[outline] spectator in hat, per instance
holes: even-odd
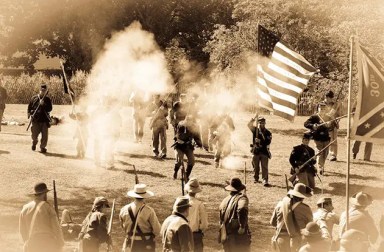
[[[348,229],[347,231],[342,234],[340,241],[340,247],[338,251],[341,252],[368,252],[369,246],[369,242],[367,242],[366,238],[366,234],[358,230],[354,229]],[[382,250],[377,250],[380,251]]]
[[[46,148],[48,140],[48,129],[50,126],[50,121],[51,121],[49,113],[52,111],[52,104],[51,99],[47,95],[48,91],[46,83],[40,86],[40,90],[38,94],[32,97],[29,103],[27,111],[28,118],[31,118],[31,125],[32,123],[31,129],[32,145],[31,149],[34,151],[36,150],[36,146],[38,142],[38,137],[41,133],[40,150],[42,154],[48,152]]]
[[[95,198],[92,208],[84,220],[82,224],[82,228],[79,237],[80,242],[79,246],[81,252],[98,252],[100,244],[107,243],[109,247],[112,243],[110,235],[108,234],[107,223],[107,217],[105,213],[105,209],[110,207],[108,201],[105,197],[100,196]]]
[[[191,205],[189,212],[188,220],[193,233],[194,247],[194,252],[203,252],[203,240],[204,232],[208,227],[208,217],[205,206],[200,200],[196,198],[196,194],[202,191],[199,182],[196,178],[191,178],[185,186],[185,190],[188,194],[187,196]]]
[[[355,229],[364,233],[365,235],[365,241],[368,243],[374,244],[378,237],[378,231],[375,225],[374,221],[369,213],[366,209],[372,202],[372,197],[368,194],[363,192],[359,192],[352,197],[350,203],[351,201],[351,206],[349,210],[349,218],[348,229]],[[340,236],[341,238],[346,230],[346,213],[345,211],[341,214],[340,221]]]
[[[176,158],[173,177],[175,179],[177,179],[177,174],[184,161],[184,155],[186,155],[187,159],[186,180],[188,180],[193,168],[195,163],[194,154],[195,144],[201,148],[202,144],[200,139],[200,135],[198,127],[192,115],[188,115],[186,118],[178,123],[176,131],[175,143],[171,146],[175,148],[175,152]]]
[[[23,206],[22,210],[19,217],[19,231],[24,243],[24,252],[56,252],[60,251],[64,245],[63,235],[54,209],[47,201],[47,193],[50,191],[45,183],[37,183],[34,187],[34,192],[29,195],[34,197],[34,200]]]
[[[148,190],[146,184],[136,184],[133,190],[128,191],[127,196],[134,199],[134,201],[124,206],[121,210],[119,216],[120,222],[125,234],[125,238],[123,246],[123,252],[126,248],[130,248],[130,251],[150,251],[154,252],[156,247],[155,244],[155,236],[159,236],[161,227],[154,209],[145,203],[145,199],[155,196],[154,193]]]
[[[322,233],[319,226],[316,222],[309,222],[306,226],[306,228],[300,231],[303,237],[303,242],[305,243],[299,250],[299,252],[328,252],[330,248],[330,243],[329,239],[326,239],[322,237]]]
[[[296,251],[301,246],[301,235],[300,230],[305,228],[308,223],[313,221],[313,216],[310,207],[302,202],[307,198],[312,196],[312,189],[302,183],[296,183],[293,189],[290,189],[285,197],[279,202],[275,208],[271,218],[270,223],[276,229],[275,234],[272,238],[272,242],[274,250],[284,252]]]
[[[248,128],[252,131],[252,143],[251,152],[253,155],[252,161],[252,165],[254,170],[254,183],[259,183],[259,179],[260,167],[261,165],[262,175],[262,180],[263,185],[267,187],[269,186],[268,179],[268,162],[271,157],[271,154],[269,148],[272,138],[272,134],[269,130],[265,128],[266,122],[265,118],[259,117],[256,124],[256,117],[252,118],[248,124]]]
[[[5,104],[6,100],[8,97],[6,89],[3,86],[3,81],[0,80],[0,133],[1,131],[1,124],[3,117],[4,111],[6,106]]]
[[[311,135],[309,132],[303,133],[302,144],[294,147],[290,155],[289,161],[292,167],[291,170],[291,174],[294,175],[290,181],[294,184],[298,182],[302,183],[308,186],[313,189],[315,188],[315,178],[317,170],[314,166],[316,164],[316,160],[311,158],[315,155],[315,151],[309,146],[310,138],[311,140]],[[307,164],[302,167],[305,162]],[[307,161],[310,160],[312,161]]]
[[[314,221],[319,225],[322,232],[323,238],[328,238],[332,239],[333,229],[334,224],[338,225],[340,217],[336,214],[333,211],[334,208],[332,204],[332,199],[327,197],[321,197],[317,202],[317,206],[318,208],[316,212],[314,212],[313,217]]]
[[[326,119],[326,114],[327,112],[325,108],[326,104],[321,102],[318,107],[318,112],[315,114],[309,117],[310,118],[304,122],[304,127],[310,130],[316,146],[317,151],[320,152],[322,149],[322,153],[317,156],[318,171],[320,171],[320,175],[324,173],[324,168],[325,162],[327,158],[329,150],[329,147],[325,148],[330,142],[329,129],[332,125]]]
[[[162,225],[160,233],[161,233],[163,247],[163,251],[194,251],[194,247],[193,234],[188,221],[189,209],[191,205],[188,197],[184,196],[179,196],[176,200],[174,204],[172,214],[165,219]]]
[[[220,212],[220,233],[223,233],[225,240],[224,238],[219,241],[223,246],[224,251],[228,252],[241,251],[250,251],[251,236],[248,223],[249,201],[247,195],[243,191],[246,187],[239,178],[235,177],[230,179],[229,185],[225,186],[225,190],[229,191],[230,193],[221,203],[219,208]]]

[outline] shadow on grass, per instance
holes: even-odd
[[[226,181],[222,181],[224,182],[220,184],[221,183],[207,182],[200,182],[201,185],[205,186],[209,186],[214,187],[221,188],[225,189],[224,188],[228,183]]]
[[[382,181],[382,179],[381,179],[376,176],[363,176],[354,174],[350,174],[350,178],[353,179],[369,180],[378,181]],[[330,177],[334,176],[339,177],[345,178],[346,176],[346,174],[344,173],[333,172],[329,171],[330,172],[325,171],[324,176],[327,177],[329,176]]]
[[[145,159],[146,158],[153,159],[157,159],[157,158],[151,155],[141,154],[134,154],[121,152],[117,152],[117,155],[131,158]]]
[[[360,160],[356,161],[356,160],[352,163],[356,164],[368,166],[379,167],[384,168],[384,162],[374,161],[366,161]]]
[[[274,134],[280,134],[292,136],[296,136],[300,137],[304,134],[303,133],[307,131],[308,130],[303,127],[302,129],[283,129],[269,128],[269,130],[273,131]],[[339,129],[338,132],[338,137],[345,137],[346,135],[346,130],[344,129]]]
[[[195,157],[199,158],[212,159],[214,158],[214,155],[212,154],[195,154]]]
[[[136,170],[137,174],[140,175],[147,175],[153,177],[161,178],[165,178],[168,177],[162,174],[149,171],[141,171],[137,169]],[[128,174],[134,175],[135,173],[133,169],[124,169],[123,171]]]
[[[376,187],[365,185],[361,185],[353,184],[351,185],[350,186],[350,194],[352,195],[360,191],[364,191],[372,196],[374,200],[383,200],[384,198],[384,193],[383,195],[384,188],[382,187]],[[331,189],[327,188],[324,188],[324,193],[328,193],[332,195],[341,196],[345,196],[346,191],[345,187],[345,183],[335,182],[328,184]]]
[[[0,155],[6,154],[10,154],[10,152],[8,151],[0,150]]]
[[[56,153],[52,153],[48,152],[43,154],[46,156],[51,157],[55,157],[69,159],[78,159],[76,155],[71,155]]]

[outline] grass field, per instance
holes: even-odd
[[[102,195],[111,200],[115,198],[117,211],[114,217],[113,240],[116,251],[120,251],[123,235],[117,216],[121,207],[130,201],[125,195],[128,190],[132,189],[135,182],[131,164],[135,165],[139,175],[140,182],[147,184],[156,195],[148,200],[148,204],[154,207],[161,222],[169,215],[175,198],[181,194],[180,180],[172,180],[174,161],[172,148],[168,148],[168,156],[167,160],[152,159],[151,138],[147,124],[143,144],[133,144],[130,107],[120,112],[124,119],[120,138],[116,151],[116,169],[108,170],[94,167],[90,154],[83,160],[76,160],[75,143],[72,138],[73,134],[73,122],[67,119],[64,124],[51,127],[46,155],[31,151],[30,132],[26,132],[26,126],[3,126],[0,135],[0,174],[1,178],[0,191],[0,251],[8,252],[21,251],[22,245],[18,232],[18,215],[23,205],[31,199],[26,194],[32,192],[35,182],[44,181],[50,184],[55,179],[58,192],[60,213],[65,208],[70,210],[75,221],[80,222],[84,219],[96,196]],[[266,127],[270,129],[273,135],[271,147],[272,156],[269,167],[270,182],[273,187],[265,188],[260,184],[253,184],[249,148],[251,136],[246,124],[252,115],[238,112],[234,116],[236,131],[233,137],[232,169],[215,168],[213,164],[213,154],[199,149],[196,153],[196,163],[192,175],[200,180],[204,191],[197,196],[205,202],[209,216],[210,226],[204,238],[206,251],[219,251],[221,247],[216,240],[218,229],[218,208],[221,201],[228,193],[223,189],[226,180],[233,176],[238,176],[244,181],[243,167],[245,162],[247,167],[247,194],[250,200],[249,220],[252,233],[252,251],[269,251],[270,239],[275,230],[268,223],[275,204],[286,194],[284,175],[289,173],[290,166],[288,160],[292,147],[300,143],[305,117],[297,117],[295,123],[287,122],[275,116],[266,115],[267,123]],[[363,148],[356,159],[351,164],[351,194],[363,190],[373,195],[374,201],[369,210],[378,225],[380,215],[384,209],[384,146],[375,145],[370,162],[361,161]],[[334,201],[335,211],[340,214],[345,208],[345,180],[347,143],[345,136],[346,121],[343,119],[340,132],[338,162],[326,162],[325,173],[322,177],[325,196],[331,196]],[[26,105],[8,105],[4,116],[28,123],[26,117]],[[321,196],[321,185],[317,179],[317,188],[314,196],[306,201],[311,207],[313,211],[316,207],[315,203]],[[52,116],[69,115],[70,106],[54,106]],[[75,242],[67,242],[65,251],[69,251],[75,246]],[[167,147],[171,146],[172,132],[169,128]],[[51,203],[53,194],[49,194],[49,200]],[[159,238],[157,248],[161,248]]]

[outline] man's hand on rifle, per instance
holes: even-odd
[[[313,126],[313,130],[317,130],[319,126],[317,125],[319,124],[314,124]]]
[[[300,169],[297,167],[294,168],[295,174],[299,174],[300,173]]]
[[[44,104],[44,100],[42,98],[39,102],[39,103],[42,107]]]

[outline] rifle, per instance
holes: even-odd
[[[55,180],[53,180],[53,186],[54,202],[54,207],[58,220],[59,218],[59,213],[58,206],[57,195],[55,183]]]
[[[115,200],[114,198],[112,205],[110,220],[109,222],[107,234],[110,236],[111,236],[112,227],[113,221],[113,217],[115,209]],[[108,252],[112,251],[112,244],[108,244],[107,252]]]
[[[297,177],[297,174],[301,172],[307,164],[318,156],[323,152],[338,139],[336,138],[328,144],[321,150],[316,154],[306,161],[301,165],[298,167],[299,171],[294,173],[288,180],[293,184]]]
[[[341,116],[335,118],[328,121],[321,120],[323,121],[323,123],[316,125],[319,127],[331,122],[344,118],[348,116],[348,114]],[[353,115],[355,112],[350,113]]]
[[[287,193],[289,190],[288,179],[286,174],[284,174],[285,176],[285,181]]]
[[[32,123],[32,119],[33,120],[35,115],[39,109],[41,104],[40,105],[40,101],[44,100],[44,99],[48,93],[49,90],[47,90],[43,97],[40,99],[39,97],[39,101],[38,105],[34,111],[34,113],[30,116],[30,120],[28,125],[26,131],[28,131]],[[50,120],[50,118],[48,115],[48,119]]]
[[[183,197],[185,193],[184,191],[185,177],[185,171],[184,162],[182,159],[181,172],[181,183],[182,193]]]
[[[131,165],[133,166],[133,168],[135,176],[135,184],[139,184],[139,181],[136,169],[135,170],[135,165]]]

